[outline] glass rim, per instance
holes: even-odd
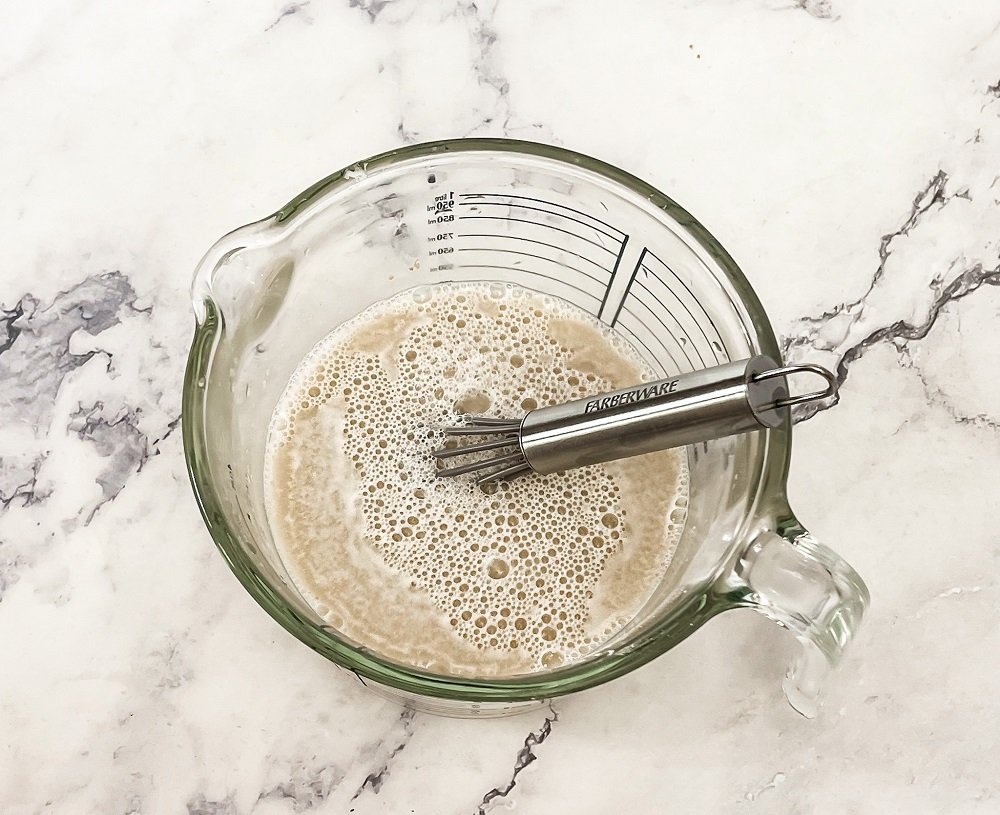
[[[473,703],[505,703],[550,698],[596,686],[636,669],[669,649],[720,612],[738,606],[741,598],[731,597],[708,582],[694,590],[639,637],[617,649],[599,651],[564,668],[509,677],[467,678],[435,674],[389,661],[349,643],[298,614],[278,594],[244,555],[242,544],[227,523],[206,462],[206,428],[202,411],[204,388],[198,385],[208,376],[222,317],[209,296],[195,306],[198,317],[186,367],[182,395],[182,439],[188,474],[202,517],[219,551],[241,584],[263,609],[298,640],[355,675],[407,693]],[[404,161],[451,153],[508,153],[537,157],[587,170],[642,196],[681,225],[717,263],[745,307],[761,352],[780,359],[780,352],[773,330],[759,299],[735,261],[703,225],[673,199],[637,177],[613,165],[575,151],[528,141],[496,138],[448,139],[405,146],[353,163],[311,185],[270,216],[254,223],[285,223],[304,214],[311,203]],[[754,499],[748,520],[781,513],[792,519],[783,495],[790,453],[790,422],[765,433],[760,467],[748,492]],[[682,635],[667,636],[668,630],[682,620]]]

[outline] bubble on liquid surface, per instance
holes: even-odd
[[[506,577],[509,573],[509,567],[506,561],[498,558],[491,561],[487,569],[489,576],[494,579],[500,579]]]
[[[654,376],[632,349],[578,307],[507,284],[470,283],[424,287],[378,304],[324,338],[296,369],[274,413],[268,441],[268,517],[275,517],[279,549],[293,579],[317,611],[343,625],[345,635],[365,644],[365,626],[332,590],[339,559],[298,541],[346,541],[358,551],[371,552],[388,580],[398,580],[440,613],[437,621],[410,619],[408,625],[440,624],[478,655],[503,654],[505,671],[526,672],[551,669],[578,660],[621,628],[640,608],[668,566],[684,520],[686,472],[683,452],[672,451],[545,476],[523,478],[484,492],[465,479],[438,479],[430,450],[445,444],[441,429],[454,423],[456,412],[515,417],[541,406],[609,391]],[[457,648],[450,665],[457,674],[474,674],[488,669],[461,659]],[[320,511],[334,489],[345,505],[341,514]],[[355,592],[371,592],[371,614],[380,614],[378,586],[358,585]],[[394,658],[405,662],[407,630],[401,630]],[[273,496],[296,495],[297,516]],[[320,475],[321,469],[338,482],[335,488]],[[319,422],[327,422],[325,434],[314,432]]]
[[[454,412],[461,415],[466,414],[470,414],[479,415],[484,414],[490,409],[492,402],[489,396],[481,390],[475,389],[470,389],[457,400],[454,405]]]

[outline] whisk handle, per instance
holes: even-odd
[[[833,396],[838,388],[834,376],[824,369],[813,365],[781,367],[768,356],[759,355],[746,359],[555,406],[532,410],[523,419],[520,438],[521,450],[530,467],[538,473],[549,473],[628,457],[765,428],[777,427],[788,417],[789,405]],[[827,389],[799,397],[790,397],[785,376],[799,372],[817,373],[827,380]]]

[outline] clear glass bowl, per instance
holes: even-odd
[[[471,139],[416,145],[361,161],[315,184],[270,217],[233,231],[211,248],[197,270],[193,290],[197,323],[183,388],[184,448],[193,487],[207,526],[235,575],[263,608],[297,638],[374,688],[426,710],[454,715],[498,715],[611,680],[657,657],[724,610],[752,606],[789,629],[803,645],[784,687],[794,706],[809,714],[828,666],[835,664],[862,618],[869,599],[866,587],[849,565],[810,536],[791,513],[785,494],[792,427],[714,441],[688,448],[691,484],[688,522],[670,569],[640,613],[601,650],[565,668],[499,679],[467,679],[436,675],[386,660],[352,642],[324,623],[299,594],[278,556],[264,509],[264,444],[272,410],[295,367],[318,340],[371,304],[417,285],[454,280],[504,280],[573,302],[611,326],[665,376],[763,353],[781,359],[766,313],[732,258],[690,214],[662,193],[619,169],[567,150],[520,141]]]

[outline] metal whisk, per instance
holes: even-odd
[[[532,472],[547,474],[776,426],[784,421],[791,406],[835,397],[839,386],[835,376],[822,366],[807,364],[780,367],[772,358],[760,354],[752,358],[529,412],[519,419],[471,417],[463,424],[445,429],[446,437],[480,437],[486,440],[461,446],[446,446],[432,453],[440,462],[459,457],[474,456],[473,460],[437,470],[438,478],[477,473],[476,484],[508,480]],[[790,397],[785,377],[800,373],[813,373],[825,378],[825,389]],[[479,457],[484,453],[496,453],[489,457]]]

